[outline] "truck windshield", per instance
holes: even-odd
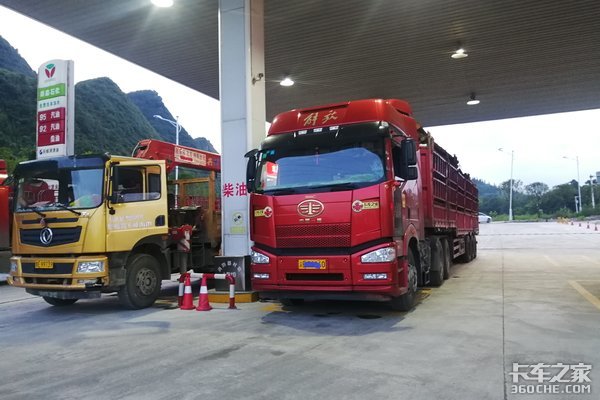
[[[102,202],[104,167],[104,161],[99,157],[89,157],[83,158],[65,157],[57,159],[33,161],[20,164],[15,170],[16,184],[16,198],[15,211],[39,212],[44,211],[66,209],[82,209],[98,207]]]
[[[327,190],[331,191],[355,189],[379,183],[385,180],[384,147],[384,140],[372,124],[361,124],[361,126],[343,127],[330,132],[301,135],[290,133],[276,136],[271,140],[267,140],[258,156],[259,160],[256,181],[256,191],[260,193],[282,194],[307,192]],[[368,132],[373,128],[375,132]]]

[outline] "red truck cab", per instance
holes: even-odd
[[[436,170],[433,165],[420,165],[434,162],[430,148],[423,150],[424,132],[413,118],[410,104],[401,100],[372,99],[346,102],[285,112],[276,116],[260,149],[248,153],[248,185],[250,192],[251,238],[254,242],[251,253],[252,287],[264,298],[276,298],[285,303],[295,303],[307,299],[353,299],[389,301],[394,309],[407,310],[413,307],[418,286],[429,283],[441,284],[447,272],[446,264],[469,249],[471,258],[473,251],[466,246],[465,232],[458,234],[455,220],[440,225],[440,220],[425,218],[434,210],[431,179],[421,179],[422,170],[430,177]],[[476,220],[476,209],[465,212],[464,203],[458,214]],[[467,230],[466,235],[474,238],[474,232]]]

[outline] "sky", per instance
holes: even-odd
[[[552,186],[579,179],[582,184],[600,169],[600,134],[594,132],[600,128],[600,110],[583,111],[446,126],[427,127],[426,121],[420,121],[432,134],[437,142],[450,153],[457,155],[463,171],[492,184],[498,184],[511,178],[511,157],[513,169],[513,179],[520,179],[525,185],[535,182],[543,182]],[[179,116],[179,123],[194,137],[204,137],[211,141],[217,151],[221,152],[220,117],[220,107],[218,101],[189,88],[26,17],[0,6],[0,36],[4,37],[36,71],[41,64],[51,59],[72,59],[75,64],[75,82],[101,77],[108,75],[125,93],[138,90],[155,90],[162,98],[164,103],[174,116]],[[54,43],[53,47],[40,45],[38,37],[44,37],[43,43]],[[203,118],[198,118],[199,110]]]

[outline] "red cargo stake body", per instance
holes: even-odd
[[[248,188],[252,192],[250,201],[252,252],[252,286],[264,298],[279,298],[285,303],[295,303],[305,299],[356,299],[389,301],[393,309],[406,310],[413,308],[418,287],[426,285],[439,286],[448,278],[452,260],[469,261],[476,257],[476,242],[478,205],[477,190],[470,177],[459,169],[458,160],[436,144],[431,136],[413,119],[410,105],[406,101],[373,99],[347,102],[286,112],[276,116],[260,149],[248,153]]]

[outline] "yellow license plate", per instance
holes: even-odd
[[[323,270],[327,268],[327,265],[326,260],[320,259],[316,259],[306,260],[300,259],[302,260],[298,260],[298,268],[301,269],[310,269]]]
[[[53,269],[53,261],[40,260],[35,262],[35,268],[38,269]]]

